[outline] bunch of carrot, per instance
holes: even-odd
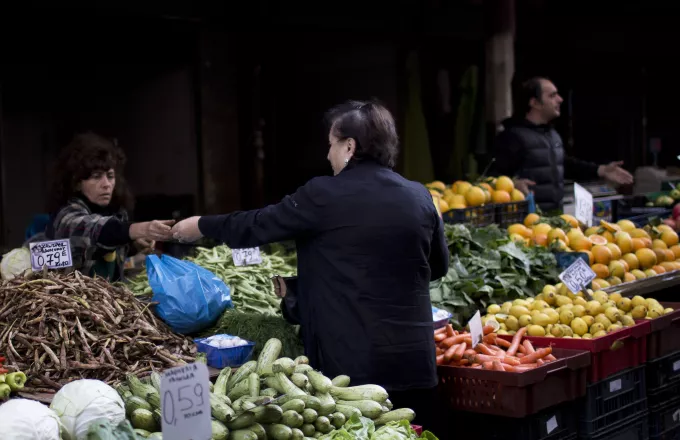
[[[435,330],[434,337],[436,345],[437,365],[459,366],[491,370],[513,372],[523,372],[540,366],[548,362],[555,361],[551,347],[535,349],[529,340],[522,340],[527,328],[520,328],[510,341],[498,337],[492,326],[485,326],[483,330],[483,340],[473,348],[471,334],[467,332],[456,332],[450,324],[439,329]]]

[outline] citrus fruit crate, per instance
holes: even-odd
[[[575,350],[583,350],[591,352],[592,360],[588,375],[589,383],[595,383],[615,373],[644,364],[647,359],[647,337],[650,332],[650,320],[637,322],[634,326],[624,328],[595,339],[582,339],[543,337],[524,336],[536,347],[552,346],[554,348],[561,348]],[[511,340],[512,336],[503,335],[504,339]]]
[[[494,205],[495,213],[495,222],[502,228],[506,228],[511,225],[517,223],[522,224],[524,220],[529,213],[529,202],[525,200],[521,201],[504,203]]]
[[[661,440],[680,439],[680,396],[676,395],[674,399],[669,400],[655,407],[650,407],[649,416],[649,429],[650,439]]]
[[[645,365],[615,374],[597,383],[588,384],[585,397],[578,405],[582,409],[579,418],[579,434],[584,435],[593,435],[606,429],[611,426],[637,416],[647,413],[647,403],[645,373]]]
[[[481,227],[490,225],[496,222],[494,205],[490,204],[480,206],[470,207],[462,209],[452,209],[445,212],[442,215],[443,220],[447,223],[466,223]]]
[[[590,362],[590,353],[576,350],[556,349],[552,351],[557,360],[523,373],[515,373],[449,366],[438,366],[440,394],[444,397],[450,409],[456,411],[465,411],[516,418],[522,418],[558,404],[573,400],[584,395],[586,388],[586,376]]]
[[[674,352],[680,351],[680,303],[669,303],[665,302],[661,303],[664,308],[673,307],[674,311],[670,313],[651,320],[651,332],[648,338],[647,347],[647,356],[648,360],[653,360],[667,355]]]
[[[649,440],[648,414],[645,412],[633,418],[624,419],[622,422],[614,424],[602,430],[592,434],[584,434],[579,431],[579,439],[584,440]]]

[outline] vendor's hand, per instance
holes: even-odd
[[[198,240],[203,237],[198,226],[199,216],[195,216],[178,222],[172,229],[172,237],[177,240],[181,242],[189,243],[194,242]]]
[[[275,293],[278,297],[283,298],[285,298],[287,291],[287,289],[285,281],[283,278],[279,276],[275,276],[273,279],[273,283],[275,288]]]
[[[634,180],[631,174],[620,166],[623,165],[623,161],[616,161],[608,164],[599,166],[598,171],[598,175],[603,178],[612,183],[620,185],[627,185],[632,184]]]
[[[155,241],[153,240],[142,239],[138,239],[134,241],[135,247],[139,253],[146,255],[153,253],[155,246]]]
[[[150,222],[134,223],[130,226],[130,232],[129,230],[130,238],[133,240],[143,239],[149,241],[166,241],[172,239],[172,227],[176,221],[172,220],[165,220],[163,221],[155,220]]]
[[[529,187],[537,184],[533,181],[529,179],[520,178],[522,179],[517,178],[519,179],[514,179],[514,182],[515,188],[522,192],[523,194],[528,195],[530,191]]]

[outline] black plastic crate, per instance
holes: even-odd
[[[678,351],[657,359],[647,362],[647,382],[648,392],[652,393],[663,387],[676,383],[680,383],[680,351]]]
[[[649,424],[650,438],[655,439],[664,440],[680,438],[680,395],[676,394],[674,399],[669,400],[655,407],[650,407],[649,418]]]
[[[480,227],[487,226],[496,222],[494,205],[490,204],[479,206],[460,209],[452,209],[443,213],[442,215],[443,219],[446,223],[465,223]]]
[[[543,410],[535,414],[521,418],[506,417],[461,411],[455,411],[454,416],[456,421],[452,426],[476,426],[476,436],[483,439],[522,440],[565,440],[576,437],[577,427],[577,411],[574,402],[568,402]]]
[[[645,365],[629,369],[587,386],[586,396],[580,400],[581,413],[579,419],[579,431],[581,435],[593,435],[612,426],[647,412],[647,403],[645,373]]]
[[[648,406],[650,411],[655,407],[662,405],[667,402],[674,399],[680,395],[680,382],[673,382],[662,387],[655,389],[651,392],[648,387],[647,398]]]
[[[523,224],[524,220],[529,213],[529,202],[525,200],[523,201],[512,202],[493,205],[495,208],[496,223],[502,228],[506,228],[511,225],[516,223]]]
[[[592,434],[586,435],[579,432],[579,439],[584,440],[649,440],[648,415],[646,412],[637,417],[628,418],[608,426],[603,429]]]

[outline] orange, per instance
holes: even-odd
[[[611,243],[615,242],[615,239],[613,233],[605,230],[606,231],[601,232],[601,234],[607,241],[607,242]]]
[[[633,249],[633,244],[632,239],[627,232],[619,232],[615,235],[616,243],[623,254],[630,253]]]
[[[637,280],[643,279],[647,277],[647,275],[643,271],[636,269],[631,271],[631,274],[633,274]]]
[[[594,258],[596,262],[604,265],[608,265],[612,258],[612,253],[610,249],[606,246],[600,245],[596,245],[591,250],[593,254]]]
[[[633,237],[632,242],[633,251],[638,251],[636,250],[640,249],[646,248],[646,245],[642,238],[634,238]]]
[[[620,249],[616,244],[612,243],[607,243],[607,247],[609,248],[612,253],[612,260],[616,260],[620,259],[622,255],[622,251]]]
[[[552,229],[552,228],[549,224],[545,223],[540,223],[538,224],[533,226],[534,235],[535,234],[543,234],[547,236]]]
[[[583,251],[580,252],[587,254],[589,259],[589,263],[592,267],[593,264],[595,264],[594,257],[591,251],[587,250]]]
[[[497,190],[492,193],[491,200],[495,203],[508,203],[511,201],[511,197],[509,193],[503,190]]]
[[[562,214],[560,217],[566,221],[572,228],[579,228],[579,225],[578,220],[574,217],[570,215],[566,214]]]
[[[623,281],[626,282],[636,281],[637,279],[635,275],[627,272],[624,276]]]
[[[475,186],[476,187],[470,187],[465,194],[465,198],[468,206],[479,206],[484,204],[486,199],[485,193],[483,189]]]
[[[439,201],[439,206],[440,210],[442,213],[446,212],[451,209],[450,208],[448,204],[445,200],[441,199]]]
[[[521,201],[525,200],[525,195],[520,191],[516,189],[514,189],[511,194],[511,200],[514,201]]]
[[[616,260],[610,262],[608,269],[610,275],[615,277],[622,278],[624,275],[626,271],[624,265],[620,261]],[[600,274],[596,272],[597,276],[601,278],[606,278],[601,276],[600,275]]]
[[[587,251],[591,250],[592,246],[592,242],[586,237],[582,236],[578,236],[569,239],[570,248],[576,251]]]
[[[671,262],[675,260],[676,258],[673,251],[669,249],[665,249],[667,250],[664,250],[665,257],[664,261],[668,261]]]
[[[524,225],[527,227],[531,227],[536,224],[540,221],[540,216],[534,213],[529,213],[524,220]]]
[[[658,275],[653,269],[648,269],[644,271],[644,272],[647,277],[652,277]]]
[[[673,231],[673,227],[672,229],[669,225],[663,224],[656,226],[656,228],[659,232],[669,231]]]
[[[640,263],[640,267],[644,269],[648,269],[652,267],[657,264],[657,259],[656,255],[653,250],[645,248],[641,249],[638,249],[635,254],[638,259]]]
[[[530,238],[532,234],[532,231],[528,228],[521,224],[517,223],[512,225],[507,228],[508,234],[512,235],[513,234],[517,234],[523,237],[524,238]]]
[[[652,243],[653,243],[651,238],[641,237],[640,240],[642,240],[645,245],[645,247],[650,248],[652,248]]]
[[[635,225],[632,221],[628,220],[621,220],[616,223],[621,227],[621,231],[629,232],[637,228]]]
[[[490,193],[493,193],[494,190],[492,186],[489,184],[485,182],[481,182],[483,183],[479,183],[478,185]]]
[[[514,187],[514,183],[513,183],[512,179],[506,176],[501,176],[497,178],[495,185],[495,190],[498,191],[504,191],[508,193],[509,194],[513,191]]]
[[[601,228],[594,226],[587,229],[586,228],[585,235],[587,236],[591,236],[598,233],[599,229]]]
[[[652,267],[652,271],[653,269],[657,274],[661,274],[666,272],[666,270],[663,266],[657,265],[656,265]]]
[[[668,247],[665,241],[664,241],[660,239],[654,239],[652,242],[652,248],[655,249],[667,249]]]
[[[602,278],[603,279],[609,277],[610,271],[610,270],[607,266],[603,264],[597,263],[590,268],[594,271],[598,278]]]
[[[637,228],[629,232],[632,238],[651,238],[647,232],[643,229]]]
[[[628,254],[624,254],[622,257],[624,261],[628,264],[629,268],[629,270],[632,270],[639,269],[640,266],[639,261],[635,253],[629,253]]]
[[[669,230],[664,230],[661,235],[661,240],[666,243],[667,246],[674,246],[678,244],[679,243],[679,239],[678,235],[675,231]]]
[[[652,249],[656,255],[658,263],[666,261],[666,258],[665,249],[661,249],[655,248],[656,249]]]
[[[609,241],[604,237],[600,235],[594,234],[589,236],[589,237],[591,241],[594,245],[606,245]]]
[[[551,243],[558,239],[563,241],[563,242],[567,243],[567,237],[565,233],[562,229],[558,228],[556,228],[551,230],[548,234],[548,241]]]
[[[592,281],[591,285],[593,290],[599,290],[604,289],[611,286],[610,285],[607,281],[603,279],[597,278]]]
[[[542,246],[546,246],[548,243],[548,239],[546,234],[534,233],[533,238],[533,242],[537,245]]]
[[[441,191],[442,192],[446,189],[446,185],[443,182],[439,181],[434,181],[427,185],[427,186]]]
[[[600,224],[600,225],[606,230],[614,234],[615,233],[621,231],[622,229],[619,225],[607,222],[608,221],[602,220],[601,219]]]
[[[627,261],[623,259],[619,260],[623,265],[626,273],[627,272],[630,271],[630,267]]]
[[[668,261],[666,261],[659,264],[659,265],[664,268],[666,272],[670,272],[678,269],[676,269],[677,265],[677,263]]]

